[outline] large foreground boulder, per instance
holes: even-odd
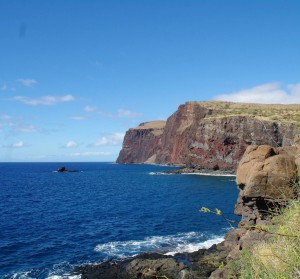
[[[297,167],[295,161],[296,147],[276,148],[264,145],[260,146],[253,145],[248,147],[239,165],[237,172],[237,184],[241,190],[240,195],[244,198],[260,198],[274,200],[283,199],[285,200],[293,198],[293,184],[296,178]]]

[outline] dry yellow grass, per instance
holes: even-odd
[[[294,201],[292,205],[286,209],[283,215],[277,217],[277,225],[274,237],[267,241],[255,246],[248,257],[244,258],[245,264],[242,270],[240,278],[245,279],[255,278],[264,279],[289,279],[300,278],[300,205],[299,201]]]
[[[166,121],[161,120],[159,121],[153,121],[141,123],[140,125],[134,128],[135,129],[161,129],[165,127]]]
[[[282,123],[300,123],[300,104],[290,104],[286,105],[280,104],[266,104],[244,103],[223,102],[219,101],[213,101],[209,102],[187,102],[200,105],[206,108],[214,110],[214,113],[208,117],[214,118],[218,117],[233,116],[241,115],[239,116],[253,116],[261,120],[270,121],[274,121]]]

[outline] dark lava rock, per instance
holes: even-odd
[[[74,274],[81,274],[81,279],[144,279],[157,278],[180,279],[201,279],[208,278],[214,270],[219,267],[222,262],[226,261],[226,257],[229,251],[222,243],[217,245],[213,245],[210,249],[201,249],[198,251],[191,253],[182,253],[170,256],[154,253],[145,253],[132,258],[118,261],[107,261],[99,264],[89,265],[78,267],[74,270]]]

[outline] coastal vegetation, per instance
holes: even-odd
[[[245,103],[238,103],[218,101],[214,101],[212,102],[195,102],[206,108],[214,110],[213,114],[206,118],[212,118],[230,116],[253,116],[258,119],[268,121],[274,121],[282,123],[294,123],[300,125],[300,104],[290,104],[286,105],[278,104],[267,104]]]
[[[243,251],[239,260],[230,264],[232,278],[235,278],[234,274],[240,269],[238,278],[245,279],[252,279],[256,278],[267,279],[289,279],[300,278],[300,204],[299,200],[294,200],[289,206],[284,209],[283,214],[277,216],[273,218],[275,225],[272,229],[272,236],[266,240],[256,245],[249,251]]]
[[[264,241],[260,242],[251,249],[247,250],[241,251],[239,259],[229,262],[228,267],[229,271],[228,273],[230,278],[251,279],[289,279],[300,278],[300,203],[299,198],[295,200],[292,200],[288,206],[282,210],[278,208],[274,217],[273,218],[273,226],[260,226],[256,225],[247,229],[251,230],[262,231],[272,235]],[[211,213],[220,216],[229,222],[231,221],[224,216],[219,209],[211,210],[203,206],[200,211],[206,213]],[[224,268],[224,264],[223,261],[219,267],[220,269]],[[270,215],[275,213],[270,211]]]

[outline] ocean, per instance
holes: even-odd
[[[158,252],[168,254],[185,251],[189,252],[208,247],[215,243],[222,241],[223,237],[231,226],[219,216],[198,211],[202,206],[214,209],[218,207],[227,218],[239,220],[233,213],[238,193],[234,177],[193,175],[165,175],[155,173],[173,168],[168,166],[142,165],[122,165],[111,163],[0,163],[1,174],[0,183],[0,278],[53,278],[71,278],[69,274],[75,266],[103,261],[109,259],[129,257],[142,252]],[[60,173],[54,171],[62,166],[71,169],[81,170],[80,172]]]

